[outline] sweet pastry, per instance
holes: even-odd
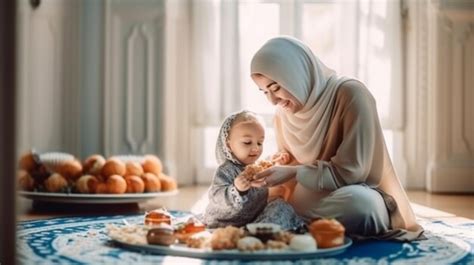
[[[82,175],[76,182],[76,188],[78,192],[83,193],[95,193],[98,185],[99,183],[99,181],[95,176],[91,175]]]
[[[117,175],[121,176],[125,175],[126,171],[126,168],[125,163],[120,160],[116,158],[111,158],[106,161],[101,171],[101,174],[106,178],[107,178],[113,175]]]
[[[176,190],[177,188],[177,183],[175,179],[163,173],[160,173],[158,176],[161,186],[161,190],[164,191],[169,191]]]
[[[140,163],[133,161],[129,161],[125,163],[126,167],[126,171],[125,175],[132,175],[139,176],[143,175],[144,171]]]
[[[173,228],[168,224],[163,223],[159,224],[159,225],[148,230],[147,236],[146,236],[148,244],[150,244],[168,246],[174,243],[175,243],[176,239]]]
[[[247,231],[248,229],[250,235],[258,238],[264,243],[271,239],[273,239],[281,232],[281,228],[279,225],[270,223],[252,223],[246,225]]]
[[[188,221],[182,224],[177,225],[175,231],[175,235],[180,243],[186,243],[188,238],[197,233],[205,231],[205,225],[198,221],[194,218],[189,218]]]
[[[95,193],[100,194],[108,193],[108,188],[106,183],[102,181],[98,181],[100,182],[98,183],[96,188]]]
[[[170,213],[165,209],[155,209],[145,214],[144,223],[147,225],[158,225],[162,223],[165,223],[171,225],[171,219],[172,217]]]
[[[61,175],[58,173],[54,173],[51,175],[45,180],[44,185],[46,190],[50,192],[59,192],[68,187],[68,183],[66,179]]]
[[[240,238],[237,242],[237,248],[241,251],[250,251],[250,252],[264,249],[265,247],[261,240],[255,237],[249,236],[245,236],[247,237]]]
[[[285,249],[289,247],[287,243],[280,241],[272,240],[268,240],[266,243],[266,247],[269,249],[280,250]]]
[[[322,248],[329,248],[337,246],[343,245],[344,241],[344,237],[345,229],[343,225],[335,219],[320,219],[312,222],[309,227],[309,230],[314,239],[316,240],[319,247]]]
[[[35,182],[33,178],[28,172],[27,170],[21,169],[17,171],[17,176],[18,184],[21,190],[30,191],[34,190]]]
[[[126,175],[124,178],[126,182],[126,193],[140,193],[144,192],[145,188],[145,184],[143,180],[143,179],[138,176],[134,175]]]
[[[244,233],[245,232],[241,229],[233,226],[227,226],[223,228],[217,228],[213,233],[211,239],[210,245],[213,250],[234,249],[237,247],[237,243],[240,238],[243,237]]]
[[[36,169],[38,168],[40,164],[37,157],[36,153],[33,152],[33,150],[22,155],[21,156],[19,160],[19,168],[25,170],[29,173],[31,173]]]
[[[281,232],[276,234],[276,236],[274,236],[274,241],[278,241],[286,244],[287,245],[289,244],[294,235],[293,233],[286,231],[281,231]]]
[[[241,175],[242,175],[249,180],[253,180],[255,175],[272,166],[273,166],[272,162],[264,160],[263,160],[256,163],[247,165],[241,173]]]
[[[59,164],[55,172],[56,172],[62,175],[68,179],[72,181],[77,180],[82,174],[82,166],[81,162],[75,159],[73,160],[69,160]]]
[[[315,240],[312,236],[308,234],[303,234],[305,235],[295,235],[291,240],[289,246],[292,249],[298,251],[313,251],[317,249],[317,245]]]
[[[204,231],[191,235],[186,241],[186,245],[191,248],[200,248],[198,249],[206,248],[210,247],[211,237],[212,239],[212,234],[208,231]]]
[[[152,173],[144,173],[141,178],[144,182],[145,186],[145,191],[148,192],[157,192],[161,190],[161,183],[157,176]]]
[[[126,192],[127,188],[127,184],[125,180],[122,176],[118,175],[112,175],[108,177],[106,181],[107,188],[107,192],[109,193],[116,194],[121,194]]]
[[[83,170],[84,174],[96,175],[100,174],[102,169],[106,162],[105,158],[103,156],[98,154],[94,154],[85,159],[83,163]]]
[[[143,169],[145,173],[152,173],[156,175],[157,176],[162,172],[163,168],[163,166],[161,161],[156,155],[152,155],[150,153],[149,155],[145,155],[142,164]]]

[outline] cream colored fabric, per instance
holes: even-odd
[[[417,223],[405,192],[394,170],[386,148],[376,108],[375,100],[362,83],[344,78],[339,78],[319,61],[304,44],[297,40],[285,37],[272,39],[259,50],[252,61],[252,74],[259,73],[277,82],[304,103],[304,109],[299,113],[292,114],[278,110],[275,116],[275,127],[279,148],[289,151],[299,162],[296,178],[298,182],[292,200],[296,209],[304,215],[310,213],[317,207],[320,200],[339,188],[349,185],[362,183],[374,188],[378,188],[393,198],[397,208],[390,214],[391,228],[413,231],[412,235],[404,239],[413,240],[424,231]]]

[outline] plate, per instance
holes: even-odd
[[[144,201],[152,199],[157,197],[161,197],[170,196],[178,194],[178,189],[173,191],[165,192],[142,193],[110,194],[91,194],[69,193],[62,193],[40,192],[18,191],[18,194],[26,198],[33,200],[50,202],[65,203],[95,204],[107,204],[130,203],[135,203]]]
[[[348,247],[352,245],[352,239],[345,237],[343,245],[337,247],[331,248],[318,249],[313,251],[274,250],[262,250],[254,252],[243,252],[236,249],[232,250],[225,250],[213,251],[209,249],[200,249],[190,248],[182,244],[176,244],[169,247],[156,245],[133,244],[117,240],[118,239],[112,239],[118,246],[135,251],[143,252],[143,251],[155,254],[164,255],[179,256],[193,258],[207,259],[246,260],[285,260],[306,259],[336,255],[345,251]]]

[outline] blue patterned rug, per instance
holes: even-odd
[[[378,241],[356,242],[342,254],[316,259],[307,260],[272,262],[251,262],[204,260],[178,257],[162,256],[130,251],[116,247],[109,239],[105,232],[105,225],[110,223],[123,224],[123,218],[130,223],[140,223],[143,219],[143,215],[117,215],[111,216],[61,218],[43,220],[20,222],[17,227],[17,242],[18,260],[20,264],[163,264],[289,264],[454,264],[474,264],[474,221],[460,225],[452,226],[440,221],[419,220],[426,231],[427,240],[410,243],[384,242]],[[174,215],[183,215],[183,212],[173,212]]]

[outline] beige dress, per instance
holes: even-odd
[[[424,228],[417,224],[406,194],[395,172],[386,147],[376,109],[376,104],[373,97],[363,84],[355,80],[350,80],[342,84],[337,90],[328,130],[324,138],[321,150],[314,165],[302,165],[298,166],[296,178],[297,183],[291,199],[292,204],[300,215],[308,221],[318,217],[337,217],[347,223],[352,233],[362,236],[366,235],[403,240],[413,240],[421,237]],[[285,141],[281,135],[282,125],[278,115],[274,118],[279,147],[292,153],[292,149]],[[362,223],[356,222],[357,218],[363,218]],[[355,214],[364,216],[351,216]]]

